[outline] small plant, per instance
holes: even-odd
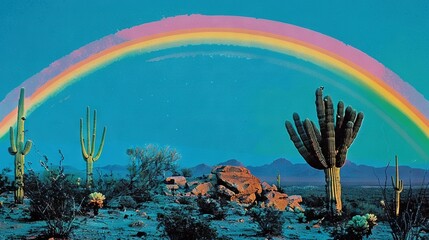
[[[189,178],[192,177],[192,170],[188,168],[183,168],[182,170],[181,168],[182,176]]]
[[[102,193],[96,192],[94,192],[89,195],[89,206],[93,208],[93,212],[96,217],[98,214],[99,209],[103,207],[104,199],[105,201],[105,197]]]
[[[200,213],[205,214],[209,214],[213,215],[215,220],[222,220],[226,218],[226,211],[221,207],[219,202],[211,198],[207,198],[200,196],[199,196],[197,200],[197,202],[199,209]]]
[[[345,225],[339,226],[334,230],[333,235],[334,239],[339,240],[345,240],[349,239],[360,240],[364,237],[369,237],[372,233],[373,227],[377,225],[377,217],[373,214],[366,214],[362,216],[358,215],[355,216],[350,220]]]
[[[211,227],[207,221],[204,221],[192,216],[189,212],[186,212],[180,209],[174,209],[169,213],[164,215],[159,213],[157,217],[157,221],[159,222],[158,229],[163,229],[165,235],[171,240],[202,240],[225,239],[219,237],[216,230]]]
[[[306,218],[304,213],[302,212],[298,213],[297,214],[297,219],[299,223],[304,223],[306,222]]]
[[[282,212],[279,211],[271,207],[269,208],[253,208],[250,212],[249,210],[249,214],[252,218],[252,220],[258,224],[260,230],[259,234],[262,236],[267,236],[272,237],[277,236],[281,236],[283,232],[283,225]]]
[[[0,194],[4,192],[10,191],[14,189],[13,188],[12,183],[11,183],[9,178],[8,175],[11,171],[12,170],[8,168],[4,168],[0,174]]]
[[[62,162],[64,158],[60,150],[61,159],[59,167],[54,169],[48,165],[48,159],[45,155],[45,160],[40,162],[45,171],[44,170],[44,175],[40,176],[30,169],[28,175],[25,179],[25,191],[30,200],[30,216],[32,220],[44,220],[47,225],[46,231],[42,235],[42,237],[51,238],[67,238],[77,226],[74,222],[76,213],[81,205],[77,205],[75,201],[75,196],[78,195],[78,190],[76,187],[75,182],[69,179],[69,176],[64,173],[64,169],[62,166]]]

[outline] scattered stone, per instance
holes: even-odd
[[[185,187],[185,186],[187,182],[186,178],[183,176],[173,176],[171,177],[167,177],[165,181],[166,184],[173,184],[177,185],[181,187]]]
[[[263,206],[268,207],[273,207],[281,211],[284,211],[288,205],[289,201],[288,200],[288,195],[286,194],[275,191],[269,191],[264,194],[265,202],[264,200],[265,205]]]
[[[278,189],[276,185],[275,184],[271,185],[270,185],[266,182],[264,182],[260,185],[262,186],[262,190],[265,191],[278,191]]]
[[[145,225],[143,221],[139,220],[135,222],[129,224],[129,227],[143,227]]]
[[[298,195],[292,195],[287,197],[288,203],[288,207],[289,207],[294,210],[297,211],[297,210],[303,212],[304,210],[300,205],[300,204],[302,201],[302,196]]]
[[[195,187],[191,192],[193,194],[198,196],[199,195],[206,195],[210,192],[213,191],[213,187],[212,183],[208,182],[206,183],[202,183]]]
[[[224,196],[227,200],[231,200],[231,198],[235,196],[235,193],[234,192],[223,185],[217,185],[216,189],[218,194],[222,196],[223,198]]]
[[[140,231],[135,235],[140,238],[148,236],[147,235],[147,233],[142,231]]]

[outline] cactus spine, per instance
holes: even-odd
[[[362,123],[364,115],[361,112],[357,114],[355,110],[349,106],[344,112],[344,102],[338,101],[336,119],[334,117],[334,109],[332,101],[329,96],[323,97],[322,87],[316,90],[316,108],[320,131],[316,126],[314,122],[308,119],[302,121],[297,113],[292,114],[297,132],[290,121],[286,121],[285,125],[290,138],[299,152],[308,164],[312,167],[320,170],[324,170],[325,175],[327,202],[327,207],[330,212],[334,214],[341,214],[342,208],[340,174],[340,169],[345,163],[348,150],[350,146],[356,137]]]
[[[14,192],[14,198],[16,203],[21,204],[23,203],[24,195],[24,173],[25,155],[27,155],[31,149],[32,145],[32,142],[28,140],[24,143],[25,136],[24,121],[26,120],[25,116],[24,101],[25,96],[24,93],[24,88],[21,88],[18,106],[17,126],[16,135],[16,141],[13,127],[11,126],[9,130],[10,134],[10,146],[8,150],[11,155],[15,156],[15,182],[16,188]]]
[[[93,184],[93,163],[98,160],[102,152],[104,144],[106,131],[106,126],[104,128],[100,145],[97,153],[95,155],[95,150],[96,128],[96,111],[94,109],[92,138],[91,139],[90,124],[90,109],[88,106],[87,109],[86,123],[87,129],[87,138],[85,143],[83,128],[83,118],[80,119],[80,138],[82,154],[83,157],[86,162],[86,187],[91,188]],[[86,142],[86,147],[85,145]]]
[[[393,176],[391,176],[392,184],[393,188],[395,192],[395,216],[397,217],[399,216],[400,208],[400,194],[403,190],[403,181],[399,179],[399,173],[398,158],[399,157],[395,156],[396,170],[396,179],[394,180]]]

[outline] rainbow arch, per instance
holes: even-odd
[[[394,73],[375,60],[364,53],[335,39],[311,30],[284,23],[267,20],[235,16],[221,16],[188,15],[173,17],[132,27],[107,36],[82,47],[66,56],[54,62],[49,66],[25,81],[19,86],[10,92],[0,103],[0,138],[5,135],[9,127],[15,124],[17,112],[16,104],[20,87],[26,87],[26,106],[31,112],[50,97],[74,82],[80,77],[92,71],[117,59],[133,53],[147,52],[170,48],[190,45],[215,44],[230,45],[264,49],[297,57],[334,71],[351,76],[353,80],[378,96],[400,112],[426,137],[426,142],[429,138],[429,102],[417,91]]]

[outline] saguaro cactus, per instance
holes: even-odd
[[[393,188],[395,192],[395,216],[399,216],[400,208],[400,194],[403,190],[403,181],[399,179],[399,173],[398,158],[399,157],[395,156],[396,170],[396,179],[394,180],[393,176],[391,176],[392,184]]]
[[[327,200],[327,207],[332,213],[341,214],[342,210],[340,172],[340,168],[345,164],[347,152],[350,146],[356,137],[362,123],[364,116],[362,112],[357,113],[352,107],[348,106],[344,112],[344,102],[339,101],[337,107],[336,122],[334,116],[334,109],[332,101],[329,96],[323,97],[323,88],[316,89],[316,108],[320,129],[317,128],[314,122],[308,119],[301,121],[299,116],[296,112],[293,115],[296,131],[291,122],[286,121],[285,125],[290,138],[299,152],[308,164],[312,167],[320,170],[324,170],[325,174]]]
[[[104,144],[106,131],[106,126],[104,128],[100,145],[97,153],[95,155],[95,150],[96,128],[96,111],[94,109],[92,138],[91,139],[90,126],[90,109],[91,108],[87,107],[87,115],[86,119],[87,131],[87,138],[85,143],[83,128],[83,118],[80,119],[80,138],[82,154],[83,157],[86,162],[86,187],[91,188],[93,184],[93,163],[98,160],[102,152]],[[85,145],[86,142],[86,147]]]
[[[32,141],[27,140],[24,145],[25,134],[24,123],[26,119],[25,115],[24,102],[25,95],[24,94],[24,88],[21,88],[18,106],[17,126],[16,135],[16,142],[15,137],[14,130],[12,126],[10,128],[10,146],[8,150],[11,155],[15,156],[15,188],[14,196],[15,202],[19,204],[23,203],[24,195],[24,173],[25,155],[27,155],[31,149],[32,145]]]

